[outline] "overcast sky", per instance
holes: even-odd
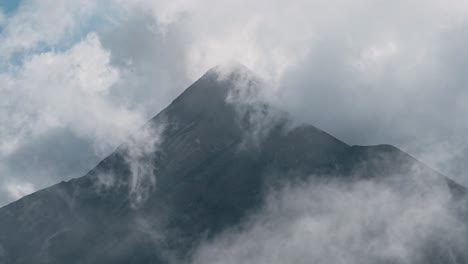
[[[205,0],[105,0],[101,1],[49,0],[10,0],[0,2],[0,206],[33,191],[70,178],[83,175],[124,140],[126,136],[162,109],[183,90],[211,67],[230,61],[242,63],[257,73],[268,82],[268,98],[274,104],[290,112],[298,121],[310,123],[351,144],[369,144],[390,143],[406,151],[461,183],[468,185],[468,139],[468,2],[460,0],[355,0],[299,0],[295,1]]]

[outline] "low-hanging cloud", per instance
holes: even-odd
[[[136,209],[143,205],[151,195],[157,188],[157,173],[159,164],[155,162],[160,154],[160,145],[163,140],[163,135],[165,124],[162,121],[158,122],[149,122],[138,131],[130,137],[126,143],[119,147],[117,151],[125,164],[124,166],[129,169],[123,175],[121,171],[113,170],[113,167],[109,170],[99,170],[95,172],[96,181],[94,186],[97,193],[115,189],[125,190],[126,193],[120,193],[123,195],[127,195],[130,207]]]
[[[133,136],[129,144],[125,146],[125,161],[128,165],[130,169],[129,196],[132,207],[137,208],[143,204],[157,188],[157,172],[159,164],[155,164],[154,160],[158,154],[160,145],[163,139],[162,134],[164,130],[164,125],[160,123],[156,124],[150,123],[135,135]]]
[[[460,263],[462,257],[466,260],[467,232],[466,221],[460,218],[454,210],[449,190],[446,186],[416,175],[396,175],[384,180],[359,180],[352,183],[328,176],[329,181],[320,181],[313,178],[307,181],[286,184],[279,189],[271,191],[265,200],[264,207],[252,215],[240,225],[227,230],[214,238],[201,243],[193,255],[192,263],[380,263],[427,263],[428,258],[436,258],[444,263]],[[404,184],[411,177],[417,189]]]

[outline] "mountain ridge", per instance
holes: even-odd
[[[411,173],[415,168],[436,179],[439,184],[466,194],[466,189],[431,169],[392,145],[364,146],[351,146],[311,125],[306,125],[290,128],[285,117],[269,119],[272,109],[261,102],[253,101],[239,105],[234,97],[241,96],[247,87],[247,95],[259,84],[251,72],[236,71],[221,75],[219,67],[209,71],[188,88],[167,107],[147,123],[135,138],[131,138],[82,177],[62,182],[24,197],[0,209],[0,259],[0,263],[106,263],[167,263],[171,259],[186,260],[199,242],[241,222],[244,217],[261,206],[266,188],[290,181],[333,176],[348,180],[374,178]],[[246,135],[254,144],[245,144]],[[269,121],[266,131],[263,126],[265,119]],[[25,249],[29,255],[21,254]],[[409,189],[412,183],[408,179]]]

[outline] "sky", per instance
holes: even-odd
[[[233,61],[249,67],[268,83],[266,92],[270,103],[289,112],[297,121],[312,124],[352,145],[393,144],[468,187],[468,139],[468,74],[468,2],[459,0],[398,0],[394,1],[368,0],[347,1],[343,0],[248,1],[208,0],[105,0],[101,1],[45,0],[12,1],[0,2],[0,205],[4,205],[36,190],[85,174],[133,133],[211,67]]]

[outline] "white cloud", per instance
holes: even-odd
[[[19,140],[13,139],[36,135],[53,128],[64,126],[71,129],[81,136],[89,138],[97,143],[97,150],[101,151],[122,141],[128,132],[144,122],[138,113],[134,113],[120,105],[114,105],[109,96],[110,89],[119,79],[119,71],[109,65],[110,54],[101,47],[98,37],[94,34],[89,34],[85,39],[78,43],[69,50],[62,52],[47,52],[32,56],[13,75],[2,74],[2,92],[10,96],[5,106],[11,110],[2,114],[2,119],[5,124],[10,124],[3,129],[2,145],[8,145]]]
[[[36,190],[33,184],[26,182],[22,183],[16,182],[8,182],[10,183],[6,183],[5,188],[6,191],[11,198],[12,199],[16,200],[35,191]]]
[[[143,205],[154,191],[156,190],[157,184],[157,176],[155,172],[158,170],[151,159],[156,157],[155,154],[157,152],[162,141],[162,134],[165,127],[163,123],[154,124],[150,123],[137,133],[138,134],[132,136],[130,141],[126,146],[125,152],[126,154],[124,158],[130,169],[129,194],[130,201],[133,208],[137,208]],[[148,157],[152,157],[149,160]]]
[[[41,45],[55,45],[64,39],[65,36],[72,37],[72,33],[83,19],[87,16],[91,14],[96,5],[93,1],[86,0],[82,1],[70,1],[62,0],[58,1],[48,0],[25,0],[20,3],[17,11],[5,21],[4,29],[0,35],[0,56],[4,62],[9,60],[12,55],[19,52],[26,52],[36,49]]]
[[[428,185],[420,184],[415,188],[403,185],[412,175],[406,175],[396,181],[397,185],[371,180],[353,182],[319,182],[312,180],[293,185],[287,185],[278,191],[270,193],[263,208],[252,216],[240,227],[231,228],[214,238],[205,242],[195,251],[193,263],[358,263],[426,263],[429,249],[437,256],[448,256],[445,263],[457,263],[454,254],[466,254],[466,225],[450,208],[450,195],[447,189],[433,184]]]
[[[129,134],[143,124],[145,120],[143,115],[128,108],[122,104],[116,104],[112,99],[111,92],[112,88],[120,79],[119,71],[110,65],[110,53],[102,48],[99,39],[96,34],[90,34],[68,50],[56,52],[52,51],[33,55],[12,71],[0,74],[1,92],[3,96],[0,104],[4,110],[0,114],[0,154],[2,158],[3,167],[10,167],[7,158],[20,148],[39,140],[43,135],[60,128],[64,128],[79,137],[91,142],[95,152],[99,155],[104,155],[124,141]],[[34,179],[40,188],[50,183],[49,179],[58,177],[52,175],[47,179]],[[38,177],[42,177],[40,171],[46,172],[50,169],[45,167],[34,173]],[[4,177],[21,177],[10,170]],[[22,160],[26,164],[32,164],[26,160]]]

